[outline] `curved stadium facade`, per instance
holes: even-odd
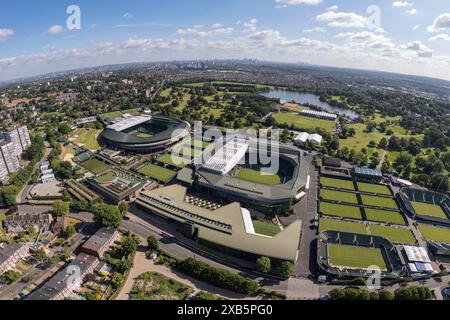
[[[190,134],[190,126],[187,122],[172,118],[163,116],[138,116],[126,119],[109,126],[103,131],[102,136],[103,141],[111,148],[140,153],[153,153],[165,150],[168,147],[180,141],[185,137]]]

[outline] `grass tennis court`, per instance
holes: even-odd
[[[425,240],[430,241],[442,242],[450,244],[450,229],[446,228],[430,226],[426,225],[419,225],[418,228]]]
[[[177,157],[178,156],[173,156],[169,154],[166,154],[159,158],[158,161],[165,164],[173,166],[177,168],[181,169],[187,166],[188,162],[185,158]]]
[[[369,228],[372,235],[376,236],[380,236],[385,238],[395,243],[414,244],[416,243],[416,239],[411,231],[407,229],[390,227],[375,225],[370,225]]]
[[[291,112],[281,113],[281,112],[273,115],[273,116],[278,124],[285,124],[292,125],[300,129],[314,129],[318,127],[322,128],[328,132],[332,132],[336,129],[336,125],[335,121],[319,119],[311,117],[302,116],[295,112]]]
[[[372,209],[366,208],[365,211],[367,219],[367,220],[372,221],[379,222],[383,222],[395,224],[404,225],[406,224],[402,214],[398,212],[387,211],[383,210]]]
[[[247,181],[254,182],[259,184],[270,185],[277,185],[281,184],[281,178],[277,175],[263,175],[261,171],[258,171],[250,169],[242,169],[236,174],[236,178],[238,178]]]
[[[344,205],[337,204],[325,202],[320,202],[320,212],[323,214],[333,216],[334,216],[357,219],[362,220],[362,217],[361,212],[359,207],[348,206]]]
[[[319,232],[328,231],[336,231],[352,233],[361,234],[368,234],[368,232],[364,224],[355,222],[341,221],[332,219],[322,218],[321,217],[319,224]]]
[[[321,177],[320,180],[320,184],[325,187],[332,187],[341,189],[354,190],[355,190],[353,182],[348,180],[329,178],[325,177]]]
[[[273,237],[276,235],[281,231],[279,226],[272,223],[259,220],[253,220],[253,225],[256,233],[259,234]]]
[[[96,159],[91,159],[80,164],[81,166],[95,174],[98,174],[110,168],[107,164]]]
[[[381,194],[386,195],[392,195],[391,191],[390,190],[387,186],[378,184],[373,184],[357,182],[358,189],[359,191],[364,192]]]
[[[89,150],[94,151],[95,151],[101,148],[97,140],[98,135],[99,135],[101,130],[93,129],[84,129],[84,128],[79,130],[74,133],[73,138],[69,139],[72,141],[77,145],[81,147],[84,147]]]
[[[419,202],[412,202],[412,205],[417,214],[446,219],[447,218],[448,218],[443,210],[440,206]]]
[[[398,207],[395,201],[391,198],[384,198],[375,196],[361,195],[362,203],[365,205],[369,206],[387,208],[394,209],[398,209]]]
[[[351,246],[328,244],[328,258],[330,266],[339,267],[346,267],[351,268],[366,269],[372,266],[377,266],[383,271],[387,270],[386,264],[381,250],[382,249]]]
[[[353,193],[349,193],[345,192],[331,190],[321,189],[320,192],[320,197],[323,199],[349,203],[354,204],[358,204],[358,202],[357,195]]]
[[[139,173],[143,174],[151,178],[152,179],[159,181],[163,183],[167,183],[174,179],[177,173],[171,170],[157,166],[153,164],[149,164],[139,170]]]

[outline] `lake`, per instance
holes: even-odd
[[[358,113],[351,110],[341,108],[333,106],[325,102],[321,101],[319,96],[313,94],[301,93],[292,91],[278,90],[272,90],[261,94],[264,96],[270,98],[274,98],[289,102],[293,101],[299,104],[303,104],[307,103],[321,108],[329,112],[347,116],[351,119],[355,119],[359,117]]]

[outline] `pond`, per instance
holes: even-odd
[[[272,90],[261,94],[268,98],[276,98],[282,101],[293,101],[300,104],[304,104],[307,103],[321,108],[329,112],[347,116],[351,119],[355,119],[359,117],[358,113],[351,110],[345,109],[339,107],[331,106],[330,104],[321,101],[319,96],[313,94],[301,93],[292,91],[278,90]]]

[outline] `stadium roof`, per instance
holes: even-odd
[[[297,220],[274,237],[270,237],[251,233],[252,229],[245,225],[250,223],[245,210],[243,211],[240,204],[236,202],[213,211],[190,204],[185,201],[187,190],[186,188],[178,185],[174,185],[164,188],[143,192],[137,199],[136,203],[164,216],[183,223],[188,221],[194,223],[198,230],[198,237],[203,240],[218,244],[225,247],[244,252],[251,253],[258,256],[266,256],[278,259],[295,261],[297,258],[297,254],[301,230],[301,221]]]
[[[381,171],[372,169],[359,167],[355,167],[354,170],[355,174],[360,175],[377,177],[381,177],[383,176]]]
[[[416,262],[431,263],[428,253],[426,249],[422,247],[408,246],[404,246],[404,249],[408,259],[411,262]]]
[[[241,160],[245,155],[249,147],[249,141],[248,137],[236,137],[226,142],[224,146],[219,150],[211,157],[210,157],[202,167],[208,170],[224,175],[231,171]]]
[[[147,122],[152,119],[151,118],[150,116],[134,116],[136,117],[127,118],[116,123],[108,126],[106,127],[109,129],[115,130],[120,132],[125,130],[136,126],[143,123]]]

